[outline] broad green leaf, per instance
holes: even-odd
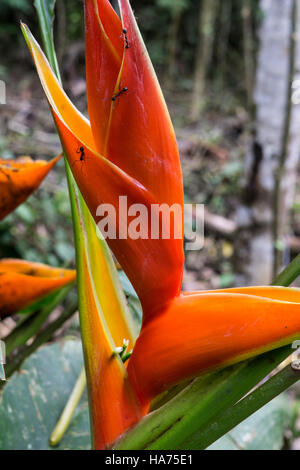
[[[278,450],[282,449],[284,442],[284,435],[286,430],[291,426],[293,419],[293,411],[291,403],[287,396],[284,395],[276,398],[255,413],[227,434],[210,446],[207,450]]]
[[[0,449],[12,450],[27,449],[41,450],[49,449],[48,440],[73,387],[83,363],[81,342],[76,340],[69,340],[64,342],[42,347],[28,359],[24,363],[20,372],[15,373],[5,387],[0,398]],[[59,447],[61,449],[87,449],[91,448],[90,439],[88,405],[86,396],[84,396],[80,403],[70,426]]]

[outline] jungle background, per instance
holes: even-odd
[[[202,251],[186,252],[185,290],[214,289],[240,285],[269,284],[274,276],[300,251],[300,198],[299,177],[300,135],[300,101],[298,92],[300,73],[300,6],[297,0],[131,0],[132,5],[163,90],[176,131],[184,176],[185,201],[205,204],[205,243]],[[40,37],[32,0],[0,0],[0,79],[6,83],[6,104],[0,104],[0,152],[3,159],[24,155],[49,159],[60,153],[60,145],[43,92],[19,27],[20,18],[29,25],[35,36]],[[74,250],[71,215],[62,160],[34,194],[0,225],[0,257],[15,257],[66,267],[74,267]],[[83,6],[82,0],[57,0],[55,32],[55,41],[65,89],[73,102],[86,114]],[[299,449],[299,387],[294,387],[272,414],[273,426],[270,431],[274,439],[268,446],[279,448]],[[78,333],[78,320],[73,316],[55,336]],[[15,325],[13,317],[0,324],[0,337],[6,335]],[[249,442],[231,435],[230,445],[236,448],[246,448]],[[264,447],[268,432],[258,431],[254,445]]]

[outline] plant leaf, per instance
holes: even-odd
[[[49,449],[48,440],[51,432],[72,389],[82,365],[82,349],[80,341],[69,340],[64,342],[42,347],[24,363],[20,372],[14,374],[5,386],[0,399],[0,449],[10,450]],[[87,398],[84,396],[75,414],[74,419],[59,448],[64,449],[89,449],[91,445],[90,441],[89,422]]]

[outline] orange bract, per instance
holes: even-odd
[[[300,330],[300,290],[274,287],[246,288],[240,290],[250,294],[229,291],[191,294],[187,293],[175,299],[168,309],[144,326],[138,339],[128,366],[129,376],[139,397],[144,405],[149,404],[152,398],[174,384],[213,369],[220,368],[289,343],[298,338]]]
[[[1,220],[15,209],[29,197],[40,184],[45,177],[61,156],[61,155],[48,162],[41,160],[34,161],[29,157],[23,157],[16,160],[8,160],[0,159],[0,220]]]
[[[72,270],[53,268],[47,265],[15,259],[4,259],[0,261],[0,318],[16,312],[26,307],[55,290],[75,281],[76,277],[76,272]]]

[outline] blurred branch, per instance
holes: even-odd
[[[201,3],[199,15],[198,38],[198,46],[196,54],[196,58],[194,76],[194,83],[192,100],[191,115],[192,120],[196,121],[199,119],[201,111],[204,105],[204,93],[206,86],[206,79],[209,66],[211,61],[213,48],[212,47],[215,30],[215,19],[217,8],[217,1],[205,0]]]

